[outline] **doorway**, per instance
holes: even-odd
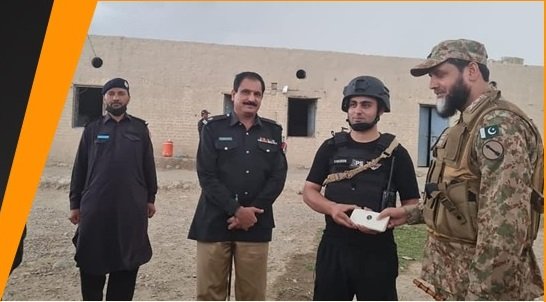
[[[440,117],[435,106],[425,105],[420,105],[419,126],[418,149],[418,167],[428,167],[432,158],[432,153],[431,148],[439,137],[444,129],[449,126],[449,119]]]

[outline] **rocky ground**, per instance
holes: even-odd
[[[68,189],[70,178],[70,167],[57,164],[46,166],[28,221],[28,234],[25,243],[25,253],[22,265],[13,272],[4,292],[3,300],[80,300],[79,275],[73,259],[75,249],[70,241],[76,228],[68,220]],[[150,237],[154,253],[152,260],[140,268],[134,300],[195,300],[195,242],[186,239],[188,230],[200,192],[195,171],[172,167],[172,169],[157,169],[160,188],[156,201],[157,213],[150,221]],[[266,299],[271,300],[310,300],[312,296],[313,269],[316,246],[323,223],[323,217],[310,209],[304,204],[300,194],[308,169],[293,168],[289,170],[285,189],[274,206],[277,227],[274,231],[273,240],[270,245],[270,254],[268,266],[268,287]],[[415,262],[402,271],[398,279],[399,300],[432,300],[412,284],[412,280],[419,275],[420,264]],[[537,255],[542,264],[543,232],[536,242]]]

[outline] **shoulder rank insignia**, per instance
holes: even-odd
[[[500,135],[500,130],[498,125],[494,125],[490,126],[479,128],[480,138],[485,139],[487,139]]]

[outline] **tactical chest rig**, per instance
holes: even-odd
[[[341,132],[335,134],[333,138],[333,142],[336,151],[330,163],[330,173],[322,184],[326,187],[325,192],[326,197],[341,203],[355,203],[379,211],[388,206],[393,206],[396,201],[396,193],[395,188],[391,188],[391,182],[394,159],[393,152],[399,144],[394,135],[387,133],[383,133],[378,140],[375,149],[366,151],[358,148],[347,148],[348,140],[348,133]],[[390,164],[390,169],[382,172],[362,173],[367,170],[375,170],[384,163],[387,158],[392,158]],[[350,164],[357,159],[363,159],[362,162],[354,167]]]
[[[518,115],[529,124],[537,139],[538,157],[535,163],[530,187],[534,190],[530,201],[532,205],[531,218],[527,240],[532,243],[537,235],[541,213],[543,213],[543,148],[539,133],[525,113],[512,104],[500,99],[500,91],[490,91],[483,100],[468,112],[463,112],[457,124],[444,130],[440,137],[433,147],[433,154],[436,159],[432,163],[428,173],[425,187],[423,216],[430,232],[438,237],[464,243],[475,244],[477,237],[477,219],[481,171],[471,161],[471,154],[478,131],[484,116],[494,110],[506,110]]]

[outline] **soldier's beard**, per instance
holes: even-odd
[[[448,95],[444,97],[437,99],[436,107],[439,115],[444,118],[450,117],[454,115],[457,110],[462,111],[467,101],[470,94],[470,89],[464,82],[462,76],[460,76]]]
[[[127,105],[123,105],[118,107],[114,107],[111,105],[107,105],[105,110],[114,116],[118,117],[122,115],[126,112],[127,108]]]

